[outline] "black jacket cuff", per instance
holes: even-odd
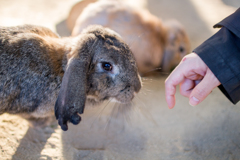
[[[240,43],[240,38],[226,28],[224,27],[223,27],[214,35],[194,50],[193,52],[197,53],[200,58],[204,61],[209,68],[211,70],[221,83],[220,87],[219,88],[229,99],[232,103],[236,104],[240,99]]]

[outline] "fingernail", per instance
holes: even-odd
[[[199,100],[195,97],[193,95],[189,102],[190,105],[192,106],[196,106],[199,102]]]

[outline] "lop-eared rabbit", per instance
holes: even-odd
[[[190,44],[188,36],[183,26],[177,20],[170,20],[163,22],[157,17],[151,14],[146,8],[136,4],[135,6],[131,5],[125,1],[117,0],[86,0],[77,3],[71,10],[67,19],[68,28],[72,31],[72,36],[77,36],[86,26],[94,24],[102,25],[102,26],[110,28],[120,34],[125,42],[129,45],[136,59],[139,72],[143,75],[148,72],[160,67],[162,72],[169,73],[181,60],[190,50]]]
[[[70,122],[76,125],[82,120],[79,114],[83,113],[86,102],[97,104],[110,98],[114,99],[121,103],[129,103],[141,87],[141,81],[138,73],[135,59],[130,49],[119,36],[115,31],[98,26],[91,26],[86,29],[76,37],[61,38],[50,30],[44,27],[29,25],[12,27],[0,27],[0,113],[20,114],[28,118],[43,118],[53,115],[54,111],[59,124],[64,131],[68,129],[67,123]]]

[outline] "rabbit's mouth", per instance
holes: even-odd
[[[127,104],[131,103],[131,102],[136,95],[137,93],[138,92],[134,91],[134,88],[129,86],[128,84],[124,89],[123,89],[117,94],[109,96],[103,95],[94,95],[97,93],[93,94],[88,94],[87,97],[87,103],[93,105],[98,105],[104,101],[107,100],[111,100],[109,101],[123,104]]]
[[[121,101],[116,98],[112,98],[110,101],[114,103],[124,104],[128,104],[132,101]]]
[[[127,104],[131,103],[131,102],[137,93],[136,92],[130,93],[131,92],[127,92],[120,94],[113,98],[112,101],[123,104]]]
[[[110,98],[108,97],[100,98],[96,96],[92,95],[87,95],[87,103],[93,105],[98,105],[105,100],[108,100]]]
[[[87,95],[87,103],[91,104],[92,105],[99,105],[97,104],[101,103],[101,101],[97,96],[91,95]]]

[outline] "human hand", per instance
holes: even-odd
[[[165,97],[169,108],[172,109],[175,105],[175,99],[176,87],[179,83],[180,85],[180,93],[184,96],[189,98],[189,104],[193,106],[197,105],[201,102],[210,94],[213,89],[221,84],[219,81],[208,67],[197,54],[193,53],[191,53],[183,58],[181,62],[179,64],[168,77],[165,82]]]

